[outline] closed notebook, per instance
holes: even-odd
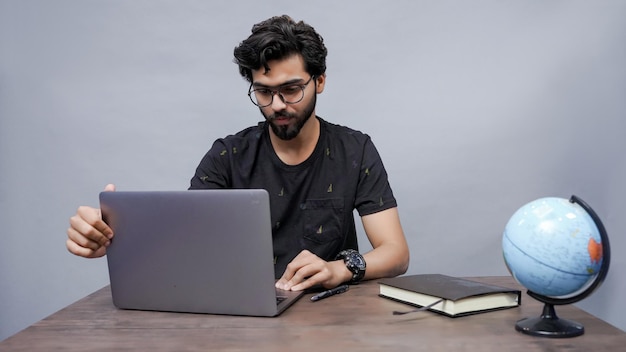
[[[521,304],[521,291],[514,289],[438,274],[422,274],[388,278],[379,280],[380,296],[419,307],[424,307],[432,305],[428,310],[452,317],[456,317],[502,309],[517,307]]]

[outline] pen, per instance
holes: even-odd
[[[324,291],[311,297],[311,301],[316,301],[338,294],[345,292],[349,289],[349,286],[344,284],[335,288]]]

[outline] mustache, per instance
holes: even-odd
[[[269,116],[268,117],[269,120],[273,120],[277,118],[285,117],[287,118],[291,118],[295,117],[295,115],[290,113],[284,112],[277,112]]]

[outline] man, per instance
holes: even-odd
[[[287,16],[271,18],[253,26],[251,35],[234,50],[235,60],[243,77],[250,82],[249,97],[265,117],[265,121],[231,136],[216,141],[201,161],[191,182],[190,189],[223,188],[261,188],[269,191],[270,197],[277,288],[291,290],[303,290],[316,285],[331,288],[343,283],[399,275],[406,272],[409,260],[408,248],[399,219],[396,201],[392,193],[382,161],[370,138],[361,132],[327,122],[315,114],[316,96],[324,91],[327,51],[319,34],[308,24],[294,21]],[[83,257],[102,257],[113,236],[112,230],[102,221],[99,209],[82,206],[70,220],[67,247],[70,252]],[[357,240],[353,212],[354,208],[359,212],[365,232],[374,249],[362,256],[357,250]],[[114,185],[107,185],[105,190],[114,191]]]

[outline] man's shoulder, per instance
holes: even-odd
[[[259,122],[257,125],[251,126],[243,129],[236,133],[227,136],[219,139],[224,142],[229,143],[245,141],[255,141],[260,140],[263,135],[264,127],[264,122]]]
[[[324,130],[332,139],[351,140],[356,142],[363,143],[370,139],[369,135],[359,130],[346,126],[333,123],[327,121],[322,118],[318,117]]]

